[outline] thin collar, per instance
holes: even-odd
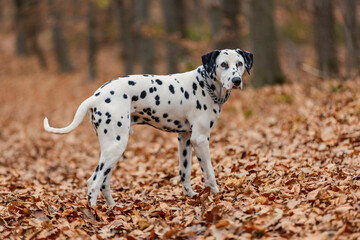
[[[228,99],[230,95],[231,91],[232,90],[227,91],[225,97],[223,98],[216,96],[216,94],[209,84],[207,80],[210,78],[204,69],[199,71],[202,77],[205,84],[207,90],[210,96],[215,103],[220,104],[224,104]]]

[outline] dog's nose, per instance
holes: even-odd
[[[241,79],[240,77],[235,77],[232,79],[232,83],[233,82],[235,86],[239,86],[240,85],[242,80]]]

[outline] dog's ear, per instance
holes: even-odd
[[[219,54],[220,54],[220,50],[213,50],[215,51],[206,54],[202,56],[202,62],[205,70],[208,74],[210,76],[214,73],[216,65],[216,59]]]
[[[241,50],[242,49],[236,49],[236,52],[240,54],[244,59],[245,63],[245,67],[248,73],[249,75],[250,73],[250,69],[252,68],[253,64],[253,54],[249,52]]]

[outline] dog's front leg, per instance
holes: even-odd
[[[191,174],[192,152],[191,142],[190,141],[191,133],[179,133],[178,136],[178,141],[179,163],[179,170],[180,180],[182,183],[182,187],[184,195],[191,197],[195,196],[197,193],[193,192],[190,181]]]
[[[210,129],[204,127],[198,126],[194,126],[192,130],[191,141],[192,147],[193,147],[198,160],[204,175],[205,183],[205,187],[210,187],[212,193],[214,194],[219,192],[219,190],[217,186],[214,172],[213,167],[211,161],[209,146],[209,143]]]

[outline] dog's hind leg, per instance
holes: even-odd
[[[110,188],[110,180],[112,173],[113,169],[118,161],[121,157],[127,145],[130,126],[129,112],[126,112],[124,115],[112,113],[117,116],[112,116],[110,121],[106,121],[104,125],[98,128],[99,138],[101,149],[101,155],[99,164],[91,177],[88,181],[88,198],[91,205],[92,206],[96,205],[96,201],[100,189],[105,199],[107,204],[114,205],[115,203],[111,195]]]
[[[190,180],[191,174],[192,152],[192,148],[190,140],[191,134],[192,133],[179,133],[178,136],[178,141],[179,163],[179,170],[180,180],[182,183],[182,187],[184,195],[191,197],[195,196],[197,194],[192,190]]]
[[[108,175],[105,177],[101,186],[101,192],[105,199],[107,204],[111,206],[115,205],[115,202],[111,194],[110,186],[110,182],[113,170],[111,169]]]
[[[106,147],[106,150],[102,150],[100,162],[97,168],[98,170],[94,172],[93,176],[88,181],[88,199],[91,205],[92,206],[96,205],[96,202],[99,191],[101,190],[106,200],[106,203],[110,205],[114,205],[115,203],[111,195],[110,190],[110,180],[113,169],[125,150],[127,142],[127,137],[124,136],[123,144],[116,144],[114,143]]]

